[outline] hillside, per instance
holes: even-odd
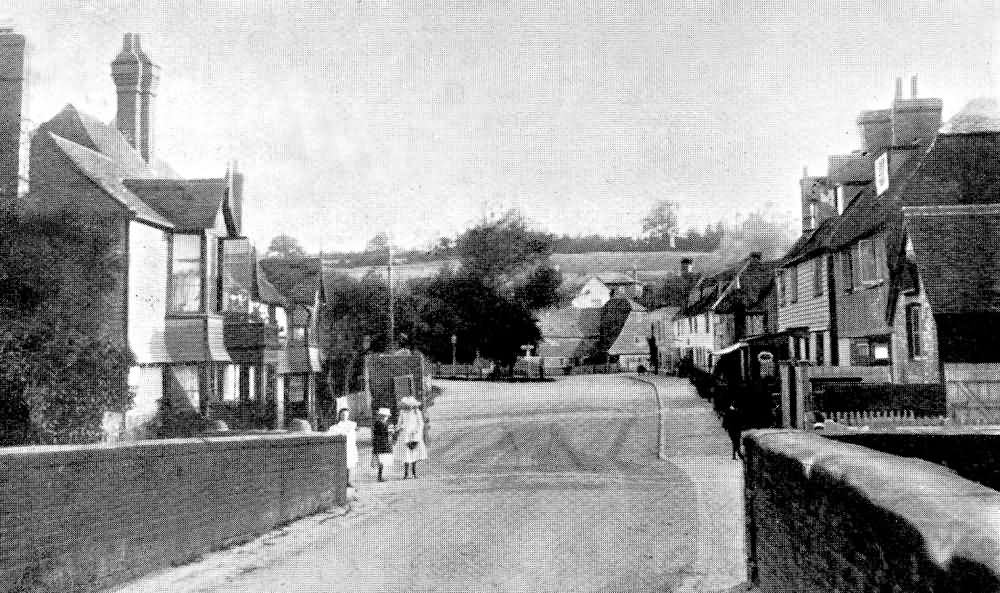
[[[595,252],[575,254],[553,254],[552,261],[564,275],[570,278],[590,274],[613,272],[628,272],[635,268],[646,279],[679,274],[681,258],[692,258],[696,271],[710,271],[722,265],[723,258],[719,252],[699,252],[669,251],[667,252]],[[457,266],[457,260],[452,258],[443,258],[436,261],[428,261],[413,263],[399,263],[394,266],[394,275],[399,281],[432,276],[445,265]],[[385,266],[334,266],[327,260],[325,267],[359,279],[369,272],[385,277]]]

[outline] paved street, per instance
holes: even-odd
[[[357,488],[350,509],[304,519],[241,547],[211,555],[202,561],[134,582],[119,591],[211,592],[215,591],[714,591],[737,585],[742,579],[742,507],[739,498],[739,464],[728,459],[728,444],[712,412],[683,381],[655,378],[665,408],[662,441],[658,433],[657,394],[651,385],[623,376],[569,377],[545,384],[441,383],[443,390],[432,409],[431,460],[420,465],[418,480],[402,480],[398,466],[385,484],[374,483],[367,467],[354,481]]]

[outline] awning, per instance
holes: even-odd
[[[317,346],[294,345],[282,350],[266,350],[264,358],[265,364],[274,366],[276,374],[290,374],[319,373],[321,369],[319,350]]]
[[[718,350],[713,351],[713,356],[720,357],[740,349],[748,346],[747,342],[737,342],[725,348]]]

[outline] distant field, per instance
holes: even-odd
[[[679,274],[681,258],[687,257],[692,258],[696,271],[711,271],[721,265],[722,257],[718,252],[688,252],[672,251],[670,252],[593,252],[577,254],[553,254],[552,261],[565,276],[575,276],[611,272],[630,272],[634,266],[645,278]],[[398,281],[434,276],[446,263],[457,267],[457,259],[445,259],[432,262],[398,264],[393,267],[394,275]],[[387,274],[385,266],[359,266],[357,267],[333,267],[337,272],[357,278],[361,278],[371,271],[383,277]]]
[[[716,252],[691,252],[671,251],[669,252],[593,252],[577,254],[553,254],[552,259],[553,263],[558,265],[564,274],[590,274],[615,271],[628,272],[633,268],[651,275],[669,275],[679,273],[681,259],[687,257],[692,259],[696,270],[709,270],[718,266],[722,260],[721,255]],[[660,271],[664,274],[655,274]]]

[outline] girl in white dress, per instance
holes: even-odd
[[[328,429],[328,434],[340,435],[344,435],[346,439],[346,455],[345,457],[348,475],[347,476],[347,487],[353,487],[350,481],[351,477],[351,472],[355,467],[358,461],[357,434],[357,423],[349,419],[350,411],[348,408],[342,408],[338,414],[338,422]]]
[[[394,452],[395,458],[404,465],[404,479],[408,478],[411,470],[414,478],[417,478],[416,467],[417,462],[428,458],[427,449],[423,438],[424,421],[419,401],[412,397],[406,397],[400,400],[397,427],[398,434]]]

